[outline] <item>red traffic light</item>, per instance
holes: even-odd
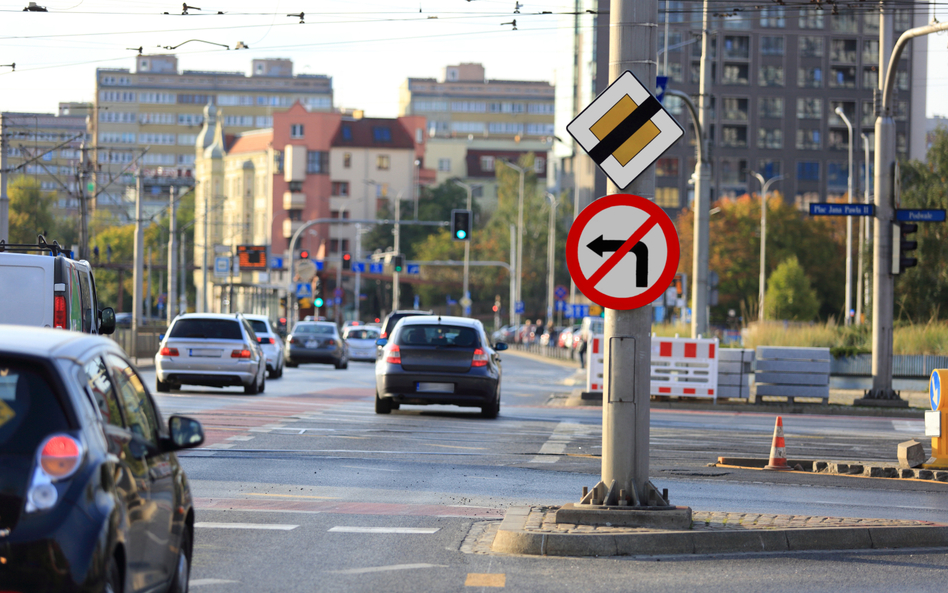
[[[492,308],[492,309],[494,312],[498,312],[499,311],[499,307],[498,305],[494,305]]]
[[[350,261],[351,259],[351,254],[349,253],[344,253],[343,256],[342,255],[344,261]]]
[[[300,258],[303,259],[308,259],[310,255],[308,250],[302,250],[300,253]]]

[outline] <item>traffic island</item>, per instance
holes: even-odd
[[[477,553],[517,554],[557,556],[680,555],[791,551],[948,547],[948,525],[924,521],[840,518],[813,516],[694,511],[690,528],[680,529],[631,527],[606,524],[596,525],[558,522],[557,515],[563,507],[539,506],[535,507],[514,507],[508,510],[495,535],[493,529],[474,530],[482,540],[493,538],[488,548],[485,541],[473,542],[465,549]]]
[[[857,462],[849,461],[788,459],[787,463],[790,467],[799,472],[846,476],[942,482],[948,482],[948,469],[939,469],[922,467],[910,468],[899,467],[898,462]],[[764,470],[768,462],[767,458],[751,458],[725,457],[718,457],[717,463],[709,463],[708,467],[722,467],[760,470]]]

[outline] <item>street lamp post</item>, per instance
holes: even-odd
[[[513,169],[519,173],[518,221],[517,226],[517,246],[516,267],[517,271],[516,284],[516,303],[511,303],[511,306],[515,308],[517,303],[522,302],[522,263],[523,241],[523,218],[524,196],[524,181],[525,169],[506,160],[500,160],[501,163]],[[516,312],[515,316],[516,324],[519,325],[520,321],[520,314]]]
[[[548,236],[548,244],[547,263],[548,267],[547,290],[547,327],[552,327],[554,291],[554,261],[555,239],[555,218],[558,201],[554,194],[547,192],[546,197],[550,204]]]
[[[844,313],[846,326],[851,325],[851,318],[850,313],[852,306],[852,216],[846,216],[846,273],[845,296],[845,309]],[[853,128],[851,123],[840,106],[836,106],[835,112],[843,121],[847,127],[848,133],[848,203],[853,203]]]
[[[781,174],[765,181],[762,175],[756,172],[752,172],[762,186],[761,195],[761,236],[760,259],[759,296],[759,309],[758,316],[759,322],[764,322],[765,283],[766,279],[765,261],[766,255],[766,222],[767,200],[767,193],[771,184],[784,178]]]
[[[469,288],[470,243],[469,237],[464,243],[463,291],[463,298],[470,299]],[[474,186],[464,183],[457,179],[452,179],[453,183],[466,190],[467,197],[466,202],[466,209],[472,212],[472,196]],[[465,305],[464,310],[466,315],[470,315],[470,307]]]
[[[855,321],[856,325],[861,325],[862,321],[863,311],[866,300],[865,290],[868,284],[865,277],[866,275],[864,268],[864,250],[867,239],[869,236],[869,225],[870,217],[864,217],[860,224],[858,244],[858,258],[857,262],[858,274],[857,278],[856,315]],[[863,133],[861,135],[863,143],[865,159],[864,172],[865,177],[864,188],[864,203],[870,204],[870,197],[869,186],[870,178],[869,143],[867,134]]]

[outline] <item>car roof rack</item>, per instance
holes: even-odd
[[[0,240],[0,252],[4,252],[8,251],[15,252],[24,252],[37,251],[42,252],[49,251],[51,255],[55,256],[65,253],[64,249],[57,241],[53,241],[50,245],[43,235],[38,235],[38,239],[36,244],[24,244],[8,243],[4,240]]]

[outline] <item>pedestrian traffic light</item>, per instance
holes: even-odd
[[[299,252],[299,258],[302,259],[309,259],[310,255],[309,251],[304,249]]]
[[[351,262],[352,258],[351,253],[345,251],[342,255],[342,270],[351,270]]]
[[[917,258],[911,256],[913,251],[917,249],[918,245],[918,241],[910,239],[909,235],[916,233],[918,229],[918,223],[903,222],[893,223],[893,243],[892,274],[902,274],[906,269],[917,266]]]
[[[317,297],[313,300],[314,305],[317,309],[323,306],[324,302],[324,301],[321,297]]]
[[[393,262],[393,271],[399,273],[403,271],[404,265],[404,255],[395,255],[392,260]]]
[[[456,241],[469,241],[471,233],[472,212],[468,210],[453,209],[451,215],[451,227],[452,239]]]

